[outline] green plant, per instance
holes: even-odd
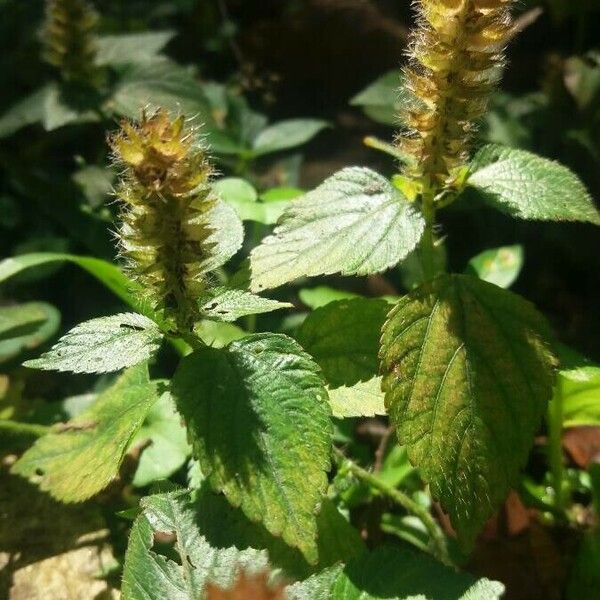
[[[583,486],[597,500],[597,481],[575,482],[562,462],[561,433],[564,425],[597,422],[598,368],[558,346],[543,315],[529,301],[506,289],[519,277],[524,248],[514,244],[475,255],[464,273],[447,273],[445,241],[437,224],[443,211],[487,205],[521,220],[600,222],[600,216],[583,184],[568,168],[527,151],[491,143],[474,149],[477,124],[484,118],[504,61],[504,47],[512,33],[511,0],[420,0],[399,106],[402,127],[395,144],[371,142],[401,160],[400,171],[389,178],[364,167],[344,168],[307,194],[287,184],[259,193],[258,163],[262,156],[306,142],[326,125],[319,120],[289,120],[271,125],[223,85],[191,82],[190,104],[206,108],[207,124],[201,128],[167,102],[143,110],[137,121],[130,115],[143,101],[118,89],[129,70],[180,72],[166,58],[146,57],[125,67],[115,57],[116,88],[106,88],[96,116],[127,115],[108,139],[118,180],[114,191],[120,207],[116,236],[123,270],[101,259],[60,252],[21,254],[0,263],[0,282],[61,261],[76,264],[106,286],[130,311],[89,319],[70,329],[50,350],[23,363],[30,369],[102,375],[93,397],[52,425],[32,421],[22,408],[17,384],[0,397],[11,400],[0,416],[0,430],[25,451],[10,469],[64,504],[115,495],[121,516],[132,521],[122,568],[122,592],[125,599],[272,597],[294,600],[407,598],[492,600],[503,595],[503,584],[454,571],[470,553],[483,526],[520,482],[555,523],[576,524],[570,497]],[[55,308],[41,302],[0,308],[0,355],[12,358],[45,342],[59,327]],[[294,307],[291,285],[271,300],[258,293],[318,275],[373,276],[397,267],[407,294],[387,289],[375,299],[323,285],[299,289],[298,299],[312,311],[279,318],[272,315]],[[87,38],[92,21],[77,13],[70,30],[83,38],[68,47],[85,47],[73,63],[47,25],[47,41],[65,82],[94,80],[100,51]],[[546,415],[550,495],[520,475]],[[379,435],[372,471],[362,466],[366,450],[351,432],[353,419],[376,416],[391,422]],[[589,536],[576,565],[586,586],[595,582],[587,563],[596,550],[596,537]],[[403,543],[378,544],[359,513],[377,506],[378,531]],[[249,261],[235,261],[244,241],[244,221],[251,221]],[[209,154],[210,145],[232,176],[217,180]],[[49,11],[78,9],[88,3],[54,1]],[[275,229],[256,245],[266,226],[276,223]],[[449,516],[445,527],[435,503]],[[365,105],[382,107],[367,94]]]

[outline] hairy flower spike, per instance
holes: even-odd
[[[98,21],[98,15],[93,6],[86,0],[47,0],[46,7],[46,17],[42,32],[42,40],[44,44],[43,56],[46,61],[59,69],[65,80],[92,83],[95,77],[97,69],[94,63],[96,52],[94,32]]]
[[[477,122],[485,112],[489,95],[498,81],[503,63],[503,50],[511,31],[509,8],[513,0],[418,0],[418,26],[413,34],[409,55],[409,64],[405,70],[407,87],[412,93],[413,99],[403,115],[407,130],[400,136],[399,143],[401,150],[415,159],[413,166],[407,168],[407,176],[426,180],[426,184],[441,187],[451,185],[458,169],[467,163],[470,141]]]
[[[124,167],[124,173],[117,189],[117,195],[123,202],[122,223],[119,233],[121,254],[125,257],[130,275],[139,281],[153,307],[164,312],[166,318],[172,318],[179,329],[190,330],[198,316],[197,299],[208,286],[202,263],[210,254],[211,244],[209,240],[211,233],[207,217],[215,202],[208,189],[212,171],[198,137],[193,130],[186,130],[184,117],[172,119],[166,111],[158,110],[149,115],[144,112],[139,123],[122,122],[120,131],[109,140],[118,164]]]

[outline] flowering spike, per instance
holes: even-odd
[[[186,130],[184,117],[173,118],[164,110],[160,109],[148,115],[144,111],[138,123],[122,122],[120,131],[108,140],[116,161],[124,170],[116,192],[123,204],[122,223],[119,233],[120,250],[127,263],[129,274],[139,281],[152,306],[174,321],[179,329],[189,331],[198,316],[197,300],[208,285],[202,264],[210,254],[211,244],[208,240],[212,232],[207,217],[215,202],[209,187],[212,171],[195,131]]]
[[[504,60],[502,52],[510,34],[510,22],[509,7],[513,0],[418,0],[418,26],[412,35],[409,53],[409,63],[405,70],[407,87],[413,97],[403,116],[407,129],[401,135],[398,142],[402,152],[415,158],[414,165],[406,168],[406,175],[419,179],[425,178],[430,186],[441,187],[451,185],[457,171],[467,162],[470,141],[477,122],[485,112],[489,95],[498,81]]]
[[[91,3],[86,0],[47,0],[45,22],[41,33],[44,46],[43,56],[46,61],[59,69],[64,79],[70,81],[93,83],[97,73],[97,68],[95,64],[96,47],[94,33],[98,20],[98,15]]]

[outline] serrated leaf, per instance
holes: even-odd
[[[325,121],[316,119],[289,119],[272,124],[261,131],[254,139],[252,145],[254,155],[259,156],[292,148],[303,144],[309,141],[321,131],[330,125]]]
[[[505,498],[524,464],[552,391],[554,359],[546,345],[550,335],[545,320],[530,303],[518,296],[488,283],[466,275],[444,275],[403,297],[391,311],[383,330],[381,357],[386,406],[396,428],[399,442],[407,447],[410,459],[430,485],[433,496],[441,502],[465,547],[470,546],[481,527]]]
[[[210,248],[209,254],[202,263],[202,272],[210,272],[224,265],[229,259],[235,255],[242,246],[244,234],[243,224],[233,208],[221,200],[218,200],[207,216],[207,220],[206,224],[211,231],[205,242],[206,247]]]
[[[317,366],[295,341],[283,335],[257,334],[232,343],[225,351],[211,348],[203,348],[184,358],[177,370],[172,383],[172,389],[178,408],[185,418],[195,453],[212,486],[222,491],[234,506],[239,506],[251,520],[262,522],[273,535],[281,536],[288,545],[300,548],[310,562],[316,560],[316,531],[315,514],[327,484],[332,438],[332,429],[326,392]]]
[[[212,320],[229,322],[234,321],[243,316],[269,312],[279,309],[293,307],[290,303],[278,301],[258,296],[244,290],[221,288],[217,288],[212,290],[210,299],[201,299],[199,303],[200,310],[203,317]]]
[[[140,429],[131,443],[131,447],[150,441],[149,447],[145,448],[141,454],[133,480],[133,486],[144,487],[155,481],[168,478],[183,466],[192,451],[187,441],[186,430],[181,417],[177,412],[170,394],[164,393],[158,401],[150,408]]]
[[[170,493],[154,495],[141,499],[142,513],[137,517],[130,535],[123,574],[122,591],[124,600],[198,600],[204,598],[204,590],[207,582],[213,582],[224,588],[231,586],[240,570],[247,572],[261,572],[269,568],[267,552],[250,548],[239,550],[234,546],[226,547],[213,547],[203,534],[201,515],[197,510],[187,491],[183,490]],[[173,556],[178,558],[177,562],[152,548],[162,539],[174,545]]]
[[[490,249],[483,252],[474,257],[468,262],[467,273],[471,273],[476,275],[483,280],[503,288],[509,288],[517,278],[523,266],[524,260],[524,253],[522,245],[514,245]]]
[[[482,579],[476,580],[473,576],[455,571],[437,562],[428,556],[403,547],[381,547],[351,562],[347,566],[339,565],[326,570],[303,582],[295,584],[288,589],[289,600],[429,600],[499,600],[504,592],[504,586],[498,582]]]
[[[367,381],[378,374],[378,355],[381,329],[389,311],[389,304],[381,299],[356,298],[332,302],[314,311],[305,319],[297,333],[297,339],[305,350],[312,356],[322,369],[326,379],[331,387],[349,386],[361,381]]]
[[[350,386],[342,386],[334,388],[328,388],[328,394],[333,416],[337,418],[371,417],[386,414],[384,399],[384,395],[381,389],[381,377],[374,377],[366,381],[360,381]]]
[[[265,239],[251,254],[252,286],[253,291],[275,287],[303,276],[313,276],[336,273],[361,275],[380,272],[394,266],[416,247],[425,226],[423,218],[385,178],[366,168],[351,167],[338,172],[313,191],[292,202],[284,212],[273,234]]]
[[[168,43],[176,34],[172,31],[146,31],[143,32],[98,36],[96,40],[96,51],[95,62],[99,65],[109,65],[129,63],[141,63],[155,59]]]
[[[49,304],[41,302],[30,302],[19,305],[0,307],[0,364],[17,356],[22,352],[35,349],[55,334],[60,324],[60,313],[56,308]]]
[[[272,537],[260,525],[249,522],[241,512],[229,506],[221,495],[216,495],[203,487],[196,495],[184,490],[146,497],[142,501],[142,510],[133,527],[125,560],[123,583],[123,600],[160,600],[175,598],[182,600],[201,600],[208,581],[225,588],[229,587],[241,570],[250,573],[271,571],[275,568],[282,569],[286,578],[306,577],[313,571],[297,551],[286,546],[278,539]],[[357,534],[339,514],[328,499],[320,516],[320,540],[325,540],[322,567],[333,564],[343,557],[359,557],[364,551],[364,546]],[[159,550],[161,541],[167,542],[167,551],[164,543]],[[338,528],[344,522],[346,527]]]
[[[158,327],[153,321],[142,315],[131,313],[124,313],[112,316],[96,318],[78,325],[62,337],[52,349],[37,359],[26,361],[24,366],[46,370],[69,371],[77,373],[108,373],[138,364],[147,360],[156,352],[163,337]]]
[[[88,499],[103,490],[116,476],[129,444],[139,429],[149,409],[158,398],[156,384],[150,382],[146,365],[139,365],[128,370],[119,377],[116,382],[101,394],[92,406],[65,424],[56,425],[51,433],[39,439],[13,466],[12,472],[30,478],[40,476],[40,489],[48,492],[56,499],[65,502],[78,502]]]
[[[499,210],[513,216],[525,219],[565,221],[583,221],[600,225],[600,214],[586,188],[579,178],[565,166],[526,151],[497,145],[486,145],[474,157],[468,184],[483,192],[487,200]]]

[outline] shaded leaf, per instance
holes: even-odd
[[[117,266],[97,258],[60,253],[46,252],[19,255],[0,261],[0,283],[26,270],[42,265],[60,262],[70,262],[85,270],[97,279],[128,305],[140,312],[147,313],[139,304],[132,291],[136,289],[136,284],[128,279]]]
[[[386,406],[397,431],[399,442],[407,447],[409,458],[429,484],[434,498],[439,499],[465,547],[469,547],[482,525],[506,497],[526,459],[552,391],[554,360],[546,345],[550,335],[545,320],[532,305],[520,297],[486,282],[464,275],[448,275],[439,277],[401,299],[391,312],[383,330],[381,357]]]
[[[323,370],[326,379],[331,387],[349,386],[361,381],[366,381],[378,374],[378,355],[381,329],[389,309],[388,303],[380,299],[356,298],[332,302],[314,311],[305,319],[297,333],[297,339],[303,347],[315,360]]]
[[[332,431],[326,393],[318,368],[294,341],[284,335],[256,334],[233,343],[224,351],[211,348],[203,348],[184,358],[177,370],[172,383],[172,390],[178,407],[185,419],[201,468],[215,489],[222,490],[234,506],[239,506],[252,521],[261,521],[272,534],[283,537],[285,542],[301,549],[311,562],[317,559],[315,514],[327,484],[326,473],[329,469]]]
[[[484,579],[477,580],[471,575],[458,573],[425,555],[403,547],[382,547],[351,562],[347,566],[339,565],[326,570],[301,583],[291,586],[288,591],[288,600],[417,600],[499,600],[503,593],[505,587],[500,583]]]
[[[168,43],[176,34],[172,31],[147,31],[141,32],[111,35],[104,35],[96,37],[96,51],[95,62],[99,65],[112,65],[126,63],[140,63],[155,59]]]
[[[369,117],[375,121],[388,125],[398,126],[401,113],[404,105],[407,101],[407,94],[403,87],[403,78],[399,71],[395,69],[388,72],[380,77],[351,99],[350,104],[354,106],[360,106]]]
[[[52,349],[37,359],[27,361],[23,364],[28,367],[47,370],[70,371],[77,373],[108,373],[138,364],[147,360],[154,354],[160,345],[162,335],[158,327],[153,321],[142,315],[131,313],[124,313],[116,315],[92,319],[77,326],[64,335]]]
[[[0,307],[0,364],[17,356],[22,352],[35,349],[54,335],[58,329],[60,322],[60,314],[56,308],[49,304],[40,302],[31,302],[19,305]]]
[[[254,138],[252,146],[254,154],[257,156],[289,149],[303,144],[309,141],[321,131],[330,125],[325,121],[316,119],[290,119],[276,123],[265,128]]]
[[[422,217],[385,178],[368,169],[353,167],[338,172],[313,191],[293,202],[284,212],[273,234],[265,239],[251,253],[252,287],[254,291],[278,286],[303,276],[313,276],[336,273],[362,275],[384,271],[398,263],[416,246],[423,232],[424,222]]]
[[[116,382],[101,394],[92,406],[67,423],[54,426],[53,432],[40,438],[13,466],[12,472],[30,478],[41,476],[39,483],[41,489],[48,492],[56,499],[65,502],[76,502],[85,500],[100,492],[116,477],[127,448],[141,426],[146,414],[158,397],[155,383],[150,382],[146,365],[139,365],[123,373]]]

